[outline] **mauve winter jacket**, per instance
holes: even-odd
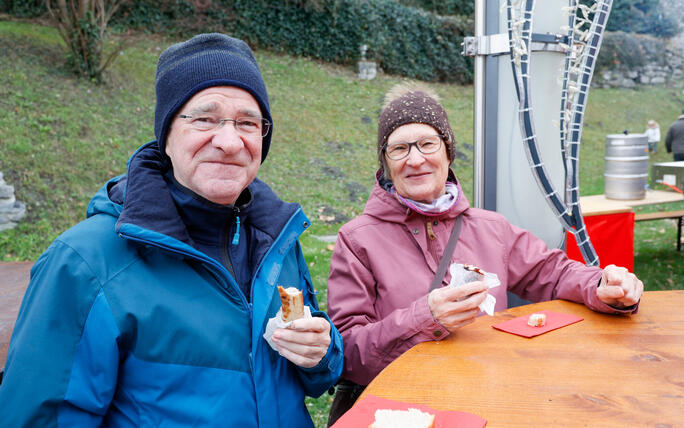
[[[438,217],[426,217],[409,210],[376,182],[362,215],[345,224],[340,230],[332,257],[328,287],[328,309],[331,319],[343,336],[345,362],[342,377],[365,386],[386,366],[404,352],[420,342],[443,339],[450,334],[432,316],[428,306],[427,295],[456,218],[463,214],[462,231],[451,262],[471,264],[498,275],[502,285],[489,291],[496,299],[496,312],[507,308],[507,290],[534,302],[555,299],[562,299],[582,303],[596,311],[611,313],[636,312],[636,307],[620,311],[600,301],[595,293],[601,277],[601,269],[570,260],[562,250],[548,249],[545,243],[530,232],[510,224],[502,215],[495,212],[469,207],[469,202],[459,187],[459,197],[450,211]],[[447,272],[442,285],[448,285],[451,275]]]

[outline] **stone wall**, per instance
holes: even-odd
[[[664,59],[650,62],[645,65],[628,69],[624,65],[598,71],[593,77],[592,83],[592,87],[612,87],[633,88],[639,85],[655,85],[684,82],[684,36],[681,36],[676,39],[671,40],[665,52],[663,52]]]
[[[0,231],[6,230],[16,227],[18,221],[19,221],[25,216],[26,210],[25,204],[16,200],[14,193],[14,187],[6,183],[3,177],[3,173],[0,171]]]

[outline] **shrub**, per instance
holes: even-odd
[[[596,71],[615,68],[632,69],[651,63],[663,64],[665,60],[665,56],[666,46],[662,40],[649,36],[620,32],[606,32],[604,34],[601,49],[597,60]]]
[[[398,3],[408,6],[419,8],[442,15],[472,15],[474,11],[474,0],[397,0]]]
[[[47,11],[44,0],[5,0],[0,3],[0,12],[5,13],[22,18],[31,18],[38,17],[46,13]]]
[[[324,2],[301,4],[276,0],[234,0],[232,12],[236,19],[235,34],[257,45],[334,62],[350,64],[358,60],[360,56],[359,47],[364,44],[368,46],[368,58],[376,61],[384,71],[422,80],[468,83],[472,80],[471,60],[460,55],[463,36],[472,32],[472,20],[462,17],[443,17],[417,9],[404,6],[389,0],[331,0]]]
[[[188,29],[194,26],[192,23],[198,20],[201,16],[197,9],[191,2],[182,0],[134,0],[122,6],[120,10],[113,20],[113,24],[118,27],[133,28],[152,33],[179,35],[184,34],[189,31]]]
[[[679,26],[675,18],[664,14],[660,4],[661,0],[622,0],[613,2],[610,18],[606,27],[606,31],[615,31],[632,32],[642,34],[649,34],[660,37],[669,38],[677,34]]]

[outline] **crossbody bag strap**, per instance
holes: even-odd
[[[440,287],[447,270],[456,245],[458,241],[462,226],[463,212],[456,218],[455,223],[446,246],[436,273],[430,286],[430,291]]]

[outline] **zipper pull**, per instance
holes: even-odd
[[[232,245],[238,245],[240,236],[239,234],[240,232],[240,220],[239,215],[236,215],[236,230],[232,240]]]

